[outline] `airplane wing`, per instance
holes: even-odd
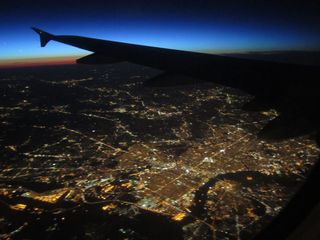
[[[260,132],[260,137],[271,138],[279,138],[296,136],[320,130],[319,126],[320,120],[316,111],[320,109],[320,95],[316,80],[320,79],[320,71],[316,67],[264,61],[235,58],[209,54],[178,50],[131,44],[98,39],[77,36],[63,35],[54,35],[33,27],[32,29],[39,34],[40,38],[41,47],[45,47],[50,40],[56,41],[93,52],[94,53],[77,60],[77,63],[98,64],[111,63],[125,61],[148,66],[159,69],[171,74],[177,74],[188,75],[192,77],[236,88],[241,89],[255,96],[254,100],[243,107],[248,110],[261,110],[271,108],[276,108],[281,114],[279,117],[268,123],[264,129]]]

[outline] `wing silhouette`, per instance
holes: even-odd
[[[280,116],[267,124],[265,128],[260,132],[259,136],[265,138],[279,139],[313,133],[314,132],[319,132],[320,118],[317,113],[320,108],[320,96],[317,82],[320,78],[320,70],[314,66],[308,66],[237,58],[201,53],[154,47],[77,36],[65,35],[54,35],[34,27],[32,29],[39,34],[41,46],[45,47],[50,40],[56,41],[93,52],[92,54],[77,60],[77,63],[98,64],[104,64],[125,61],[148,66],[159,69],[171,74],[177,74],[188,75],[192,77],[232,87],[241,89],[255,96],[253,101],[243,107],[247,110],[262,110],[271,108],[275,108],[280,112]]]

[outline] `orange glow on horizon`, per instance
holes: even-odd
[[[62,57],[44,57],[38,58],[18,59],[13,59],[1,60],[0,58],[0,68],[9,68],[30,67],[39,66],[58,65],[75,64],[75,60],[81,57],[82,56],[66,56]]]

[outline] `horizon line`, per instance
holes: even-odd
[[[76,64],[76,60],[86,55],[87,54],[74,54],[70,55],[50,56],[36,56],[16,58],[12,58],[0,59],[0,69],[7,68],[33,67],[40,66],[57,65]],[[318,50],[268,50],[260,50],[238,51],[198,51],[200,50],[194,52],[200,52],[209,54],[224,55],[243,55],[241,56],[249,55],[247,56],[256,54],[261,56],[265,56],[275,54],[275,55],[279,54],[302,53],[307,53],[320,54],[320,49]]]

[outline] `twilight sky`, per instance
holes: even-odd
[[[251,51],[299,50],[315,51],[320,49],[320,6],[313,2],[305,0],[298,4],[288,1],[281,3],[270,3],[270,1],[246,1],[242,0],[204,1],[199,0],[195,1],[184,0],[182,1],[122,0],[112,1],[81,1],[69,0],[43,1],[2,0],[0,8],[0,61],[11,61],[15,59],[85,55],[85,51],[59,43],[51,42],[44,48],[40,48],[38,36],[29,27],[35,26],[54,34],[71,35],[77,35],[154,46],[212,53],[227,53]]]

